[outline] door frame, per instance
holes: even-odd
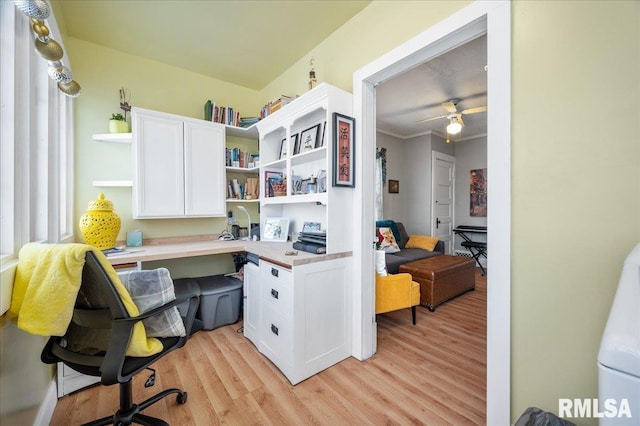
[[[437,226],[436,222],[435,205],[436,184],[435,182],[436,160],[440,159],[441,160],[451,162],[453,166],[451,202],[451,230],[455,222],[455,181],[456,177],[455,173],[456,157],[438,151],[432,150],[431,161],[431,181],[432,185],[431,192],[431,235],[435,235],[435,230]],[[445,254],[452,254],[454,250],[455,246],[454,236],[452,230],[451,233],[450,251],[445,250]]]
[[[487,387],[486,424],[510,424],[510,283],[511,267],[510,259],[511,185],[510,137],[511,81],[511,8],[508,0],[489,2],[477,0],[355,72],[353,76],[353,87],[355,126],[361,145],[356,157],[356,182],[372,182],[374,178],[376,135],[375,86],[437,56],[484,34],[488,34],[487,45],[488,119],[487,166],[492,176],[491,207],[488,212],[487,225],[491,231],[487,236],[492,252],[487,265],[491,273],[487,277]],[[375,226],[373,185],[360,185],[354,192],[354,217],[362,217],[359,226],[354,226],[354,265],[361,265],[354,268],[353,293],[353,356],[362,360],[372,357],[376,350],[376,328],[374,304],[374,252],[370,235]]]

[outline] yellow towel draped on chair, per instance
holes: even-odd
[[[70,324],[77,295],[80,288],[86,252],[90,250],[94,253],[113,282],[128,313],[133,317],[138,316],[139,311],[125,287],[121,283],[114,269],[101,251],[94,247],[83,244],[49,244],[29,243],[22,247],[19,254],[19,261],[14,282],[11,306],[8,315],[17,318],[17,327],[32,334],[47,336],[63,336]],[[142,357],[152,355],[162,351],[162,343],[156,338],[147,338],[142,321],[135,324],[126,355]]]

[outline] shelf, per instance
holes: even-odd
[[[226,135],[233,136],[243,138],[254,139],[258,139],[258,130],[255,124],[246,128],[228,125],[224,125],[226,129]]]
[[[261,200],[257,199],[248,200],[236,199],[227,199],[226,202],[229,203],[257,203]]]
[[[97,181],[93,181],[93,186],[96,187],[132,187],[132,181],[130,180],[95,180]]]
[[[124,143],[131,143],[132,139],[132,133],[109,133],[105,134],[96,134],[92,135],[92,140],[101,141],[111,142]]]
[[[245,168],[233,167],[227,166],[226,169],[227,172],[249,173],[252,174],[259,174],[259,167],[249,168]]]
[[[318,193],[286,196],[270,197],[262,199],[262,204],[265,205],[294,204],[303,203],[319,203],[323,205],[327,204],[328,197],[326,192],[324,193]]]
[[[326,145],[322,147],[316,148],[312,150],[303,152],[292,156],[291,161],[292,166],[297,165],[303,163],[310,162],[318,160],[324,160],[327,154],[327,150]]]

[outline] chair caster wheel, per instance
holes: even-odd
[[[181,405],[186,403],[187,401],[187,396],[188,396],[187,392],[182,392],[184,393],[179,393],[176,398],[176,402]]]

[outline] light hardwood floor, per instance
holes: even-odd
[[[188,402],[184,405],[177,405],[173,396],[168,397],[145,410],[145,414],[162,418],[173,425],[260,424],[287,425],[351,425],[414,424],[440,425],[485,424],[486,378],[486,277],[480,276],[478,268],[476,275],[476,289],[438,307],[434,313],[418,306],[416,327],[412,325],[410,309],[378,315],[378,351],[373,357],[363,362],[350,358],[294,386],[238,331],[243,322],[194,335],[185,347],[170,354],[155,364],[157,372],[156,386],[146,389],[142,386],[147,374],[140,374],[134,379],[133,390],[134,401],[141,401],[164,388],[178,387],[188,391]],[[108,387],[94,386],[64,397],[58,401],[51,425],[70,425],[83,423],[116,412],[118,404],[118,385]]]

